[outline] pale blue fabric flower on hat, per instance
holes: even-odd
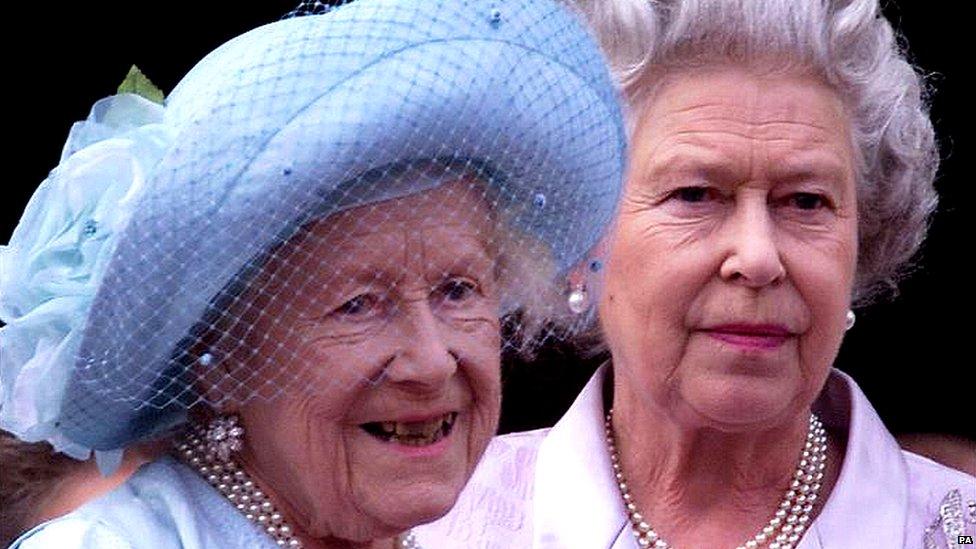
[[[0,427],[27,441],[47,440],[58,450],[79,459],[89,458],[90,449],[67,440],[59,431],[57,419],[91,304],[121,229],[126,224],[148,176],[173,141],[173,132],[162,123],[164,107],[136,95],[122,94],[97,101],[87,119],[72,126],[59,163],[34,194],[7,246],[0,246],[0,317],[6,324],[0,331]]]

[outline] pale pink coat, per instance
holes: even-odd
[[[552,428],[495,437],[453,511],[441,520],[414,530],[424,548],[532,548],[629,549],[637,548],[613,477],[605,444],[602,394],[605,369],[599,369],[561,420]],[[796,549],[895,548],[956,547],[946,543],[947,533],[960,523],[950,516],[960,511],[960,502],[953,502],[953,491],[960,491],[963,532],[972,536],[976,519],[976,478],[901,449],[855,382],[844,373],[834,370],[814,408],[830,431],[847,431],[847,446],[838,482],[815,520],[800,541]],[[928,527],[933,546],[924,543]]]

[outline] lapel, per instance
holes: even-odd
[[[890,548],[902,546],[907,519],[908,495],[908,470],[900,448],[860,389],[850,377],[835,368],[830,375],[824,389],[813,407],[829,430],[847,432],[847,444],[839,478],[822,511],[796,549],[828,549],[838,547]]]
[[[568,411],[552,429],[540,446],[537,459],[534,489],[534,503],[535,527],[533,535],[533,547],[537,549],[563,548],[597,549],[601,548],[628,549],[637,547],[629,530],[625,511],[612,475],[608,452],[604,441],[603,398],[603,382],[607,369],[605,365],[598,369]]]

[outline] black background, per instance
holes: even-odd
[[[974,149],[960,115],[970,112],[963,65],[970,32],[962,26],[970,19],[962,14],[962,3],[906,2],[884,4],[886,14],[907,38],[915,63],[926,71],[935,90],[932,113],[942,147],[943,164],[937,184],[942,201],[914,276],[903,284],[899,299],[858,311],[857,326],[849,332],[836,365],[854,376],[894,432],[946,432],[976,439],[974,416],[973,333],[970,266],[972,221],[976,217],[971,178],[965,175],[965,155]],[[277,19],[296,5],[291,1],[265,1],[252,3],[106,2],[39,2],[5,15],[7,32],[5,63],[6,173],[0,185],[0,242],[6,242],[32,191],[58,160],[70,123],[85,118],[93,101],[112,94],[131,64],[136,64],[167,93],[201,57],[224,41],[251,28]],[[549,348],[533,364],[509,363],[506,367],[506,388],[502,430],[523,429],[551,424],[569,404],[596,364],[575,358],[567,349]]]

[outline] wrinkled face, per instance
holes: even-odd
[[[367,540],[391,535],[439,517],[450,509],[496,429],[500,403],[500,352],[499,305],[491,214],[478,185],[463,179],[414,196],[357,208],[316,223],[278,252],[267,270],[272,271],[255,301],[265,312],[254,325],[254,351],[247,363],[279,366],[278,384],[295,381],[285,394],[269,400],[255,398],[239,409],[246,432],[243,464],[285,509],[286,513],[313,537]]]
[[[856,264],[857,218],[853,160],[848,120],[841,102],[832,91],[815,78],[797,74],[765,75],[732,67],[680,73],[668,80],[644,109],[633,141],[630,174],[612,241],[600,314],[615,366],[615,408],[652,407],[690,425],[743,430],[792,420],[812,403],[821,388],[841,342]]]

